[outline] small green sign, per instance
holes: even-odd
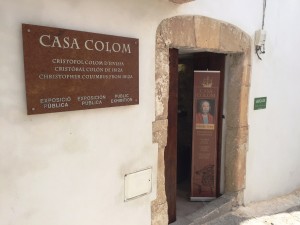
[[[266,107],[267,99],[267,97],[258,97],[260,98],[255,98],[254,101],[254,110],[263,109],[267,108]]]

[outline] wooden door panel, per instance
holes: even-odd
[[[177,119],[178,95],[178,49],[170,49],[169,65],[170,71],[169,99],[168,104],[168,132],[167,145],[165,149],[165,182],[166,194],[168,205],[168,209],[169,223],[176,221],[176,201],[177,179]]]

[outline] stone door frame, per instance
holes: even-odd
[[[246,163],[246,154],[248,146],[248,103],[250,84],[251,60],[251,38],[245,32],[233,25],[225,22],[202,16],[176,16],[162,21],[157,30],[156,36],[155,77],[156,82],[155,93],[155,120],[153,123],[153,142],[158,144],[157,192],[157,198],[152,203],[152,224],[162,225],[168,224],[167,203],[165,192],[164,161],[164,151],[167,143],[169,84],[169,48],[173,48],[204,52],[224,53],[228,55],[226,56],[227,84],[225,88],[227,98],[224,107],[226,109],[225,164],[225,194],[235,193],[237,204],[243,204],[243,191],[245,187]]]

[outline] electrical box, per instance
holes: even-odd
[[[145,195],[151,193],[152,189],[152,168],[148,168],[143,170],[128,174],[126,174],[124,178],[125,186],[125,201],[131,200]]]
[[[264,46],[266,38],[266,31],[264,30],[257,30],[255,33],[255,46]]]

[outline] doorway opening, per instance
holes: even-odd
[[[174,222],[179,217],[184,217],[194,212],[203,207],[207,203],[203,202],[190,202],[191,192],[192,175],[192,162],[198,162],[192,152],[193,132],[193,122],[194,94],[194,71],[197,70],[220,71],[220,78],[218,107],[218,112],[215,112],[215,115],[218,119],[216,147],[217,154],[216,157],[217,164],[216,179],[212,182],[216,182],[216,198],[221,195],[220,183],[221,172],[225,171],[221,167],[222,136],[223,104],[224,81],[225,67],[225,54],[221,54],[205,52],[191,53],[185,53],[178,54],[178,70],[177,74],[172,74],[173,70],[170,70],[170,82],[173,86],[170,90],[171,91],[177,89],[177,111],[176,112],[169,110],[169,118],[173,118],[176,116],[171,114],[177,114],[177,133],[175,138],[177,138],[177,152],[173,152],[177,155],[177,169],[175,164],[166,160],[167,172],[171,167],[177,171],[170,174],[176,174],[176,177],[168,175],[166,178],[166,183],[175,183],[174,181],[167,181],[170,179],[176,179],[176,202],[170,198],[174,198],[174,194],[166,189],[167,193],[166,192],[169,208],[169,223]],[[176,54],[172,53],[174,50],[170,51],[170,57],[176,57]],[[169,101],[169,107],[174,108],[171,104],[176,104],[172,101]],[[174,140],[171,136],[168,140],[174,142]],[[170,63],[177,60],[170,59]],[[175,83],[173,79],[178,79]],[[172,136],[172,132],[167,134]],[[177,88],[173,87],[177,84]],[[171,92],[169,96],[173,96]],[[193,156],[195,160],[191,160]],[[168,146],[175,146],[173,145],[167,145]],[[171,204],[177,204],[174,206]]]
[[[197,52],[210,52],[226,54],[226,75],[227,79],[226,90],[226,103],[223,105],[226,110],[226,126],[223,127],[226,132],[224,150],[225,159],[224,184],[224,194],[229,194],[234,193],[234,200],[236,205],[243,204],[243,191],[245,187],[246,163],[246,158],[248,138],[248,121],[247,117],[248,107],[248,101],[250,85],[251,57],[251,40],[250,36],[236,26],[223,21],[201,16],[176,16],[162,21],[157,30],[156,36],[155,77],[155,120],[153,123],[153,142],[158,143],[157,168],[157,197],[152,203],[152,225],[167,224],[170,218],[168,214],[168,209],[172,207],[168,200],[168,194],[176,192],[177,182],[174,186],[170,181],[168,171],[176,161],[172,160],[168,163],[165,159],[170,155],[167,145],[171,128],[170,116],[169,111],[176,112],[177,117],[177,108],[171,109],[168,104],[174,98],[169,89],[173,88],[169,56],[172,48],[186,50]],[[177,128],[177,118],[175,122]],[[174,175],[177,176],[177,170]]]

